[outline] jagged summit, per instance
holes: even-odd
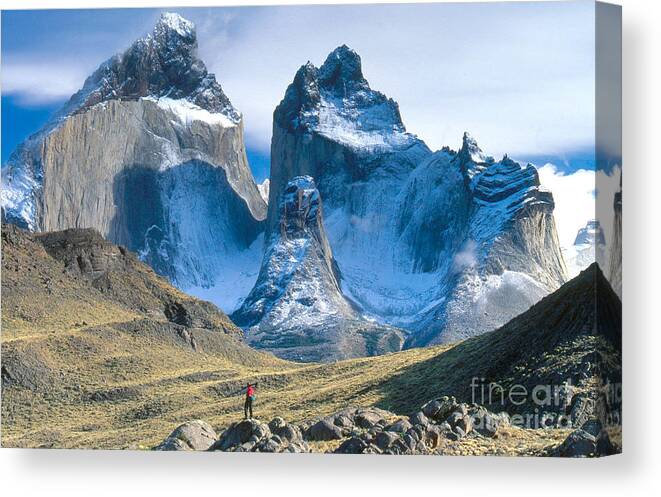
[[[197,56],[197,37],[194,24],[175,13],[163,13],[151,33],[133,43],[125,52],[112,57],[102,64],[85,82],[83,88],[73,95],[60,114],[64,116],[81,111],[104,101],[122,99],[132,100],[145,97],[179,99],[184,99],[204,110],[225,115],[234,122],[239,122],[241,117],[239,113],[232,105],[213,75],[207,71],[205,64]]]
[[[369,152],[375,150],[389,150],[407,148],[416,144],[425,145],[413,135],[406,132],[397,103],[380,92],[372,89],[363,74],[360,56],[345,44],[331,52],[319,69],[309,61],[298,70],[293,82],[287,89],[285,96],[276,109],[274,115],[275,123],[282,128],[305,133],[315,132],[331,140],[350,147],[356,152]]]
[[[476,139],[467,131],[465,131],[462,140],[462,146],[459,152],[460,155],[467,159],[477,163],[482,163],[493,162],[493,158],[484,154],[482,150],[479,146]]]
[[[457,155],[457,157],[460,162],[462,170],[469,182],[471,180],[477,175],[483,172],[488,166],[494,162],[493,158],[483,153],[476,140],[470,133],[466,131],[463,136],[462,142],[462,146]]]
[[[154,31],[159,31],[163,30],[168,31],[172,30],[182,37],[195,37],[196,33],[194,23],[184,18],[178,14],[169,12],[161,13],[161,16],[156,26]]]
[[[319,79],[322,86],[329,89],[333,89],[338,92],[347,93],[348,90],[369,89],[369,85],[363,75],[362,70],[361,58],[357,53],[346,45],[342,45],[331,52],[324,63],[319,70]]]

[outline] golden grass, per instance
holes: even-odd
[[[242,395],[233,393],[249,381],[258,381],[258,399],[255,404],[255,415],[267,421],[279,415],[293,422],[321,416],[351,405],[375,405],[384,399],[377,386],[382,380],[415,363],[440,353],[445,347],[414,350],[372,358],[343,361],[331,364],[300,364],[281,361],[265,354],[262,364],[241,364],[158,337],[135,336],[108,326],[91,326],[70,331],[10,334],[10,339],[2,339],[3,351],[9,346],[41,357],[58,381],[46,390],[34,392],[6,388],[3,400],[3,446],[41,446],[107,448],[121,448],[131,446],[152,446],[162,439],[179,423],[191,419],[205,419],[218,429],[242,417]],[[124,388],[135,392],[134,398],[96,402],[89,400],[92,393]],[[41,342],[44,348],[37,347],[34,340]]]
[[[259,381],[255,417],[267,421],[279,415],[290,421],[301,421],[322,416],[349,406],[377,406],[387,408],[389,397],[381,385],[397,374],[447,351],[449,346],[415,349],[382,356],[349,360],[328,364],[301,364],[285,362],[264,354],[262,363],[242,364],[160,337],[133,335],[109,326],[90,326],[73,332],[64,330],[54,334],[47,333],[35,342],[35,333],[26,333],[24,337],[13,335],[7,344],[3,338],[3,348],[25,346],[32,352],[47,351],[46,363],[60,381],[49,389],[38,392],[6,388],[2,404],[3,428],[2,445],[6,447],[128,448],[141,449],[153,447],[183,421],[203,418],[219,430],[242,417],[243,395],[234,393],[247,382]],[[446,441],[442,449],[444,453],[459,455],[499,454],[508,455],[530,455],[550,444],[558,443],[568,434],[562,430],[522,430],[511,427],[494,440],[478,438],[454,442]],[[91,401],[90,394],[124,388],[134,393],[127,398],[107,401]],[[312,443],[313,451],[326,452],[334,450],[341,441]],[[36,347],[37,342],[45,345],[44,350]]]

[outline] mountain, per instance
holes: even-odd
[[[379,354],[400,350],[403,343],[403,334],[390,326],[376,324],[362,317],[340,290],[338,269],[323,224],[323,210],[320,195],[312,178],[308,176],[298,176],[289,181],[279,200],[279,228],[270,235],[257,283],[242,305],[232,316],[233,321],[245,329],[248,343],[255,347],[269,350],[284,358],[302,361],[333,360]]]
[[[447,148],[432,153],[422,140],[406,131],[396,102],[370,87],[362,72],[361,57],[345,45],[333,51],[319,69],[309,62],[300,68],[274,113],[269,200],[266,237],[267,248],[277,238],[281,220],[280,200],[291,179],[306,175],[313,178],[324,205],[323,221],[339,272],[338,282],[343,295],[361,315],[370,320],[407,330],[407,347],[458,340],[496,328],[526,309],[565,281],[566,273],[554,226],[552,194],[541,187],[534,166],[522,167],[505,156],[500,162],[486,156],[468,133],[458,153]]]
[[[200,292],[218,285],[222,290],[216,301],[230,310],[249,291],[257,274],[266,206],[255,184],[247,162],[243,136],[243,120],[216,80],[197,56],[197,37],[194,25],[176,14],[164,13],[151,33],[133,43],[126,51],[105,61],[46,126],[19,146],[3,169],[2,213],[5,220],[37,232],[72,228],[93,228],[112,241],[139,253],[141,258],[180,287]],[[232,294],[225,289],[231,280]]]
[[[601,263],[605,254],[606,242],[602,227],[598,220],[594,219],[588,221],[585,227],[581,228],[578,232],[573,245],[563,250],[563,255],[567,265],[569,275],[573,277],[596,261]]]

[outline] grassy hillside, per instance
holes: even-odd
[[[567,293],[554,294],[501,329],[454,345],[409,350],[389,355],[323,364],[302,364],[286,362],[243,345],[240,332],[217,308],[182,294],[127,252],[86,231],[36,236],[3,226],[2,321],[2,446],[118,448],[154,446],[182,421],[202,418],[218,429],[242,417],[242,396],[236,392],[247,382],[259,382],[255,416],[267,420],[279,415],[293,422],[319,417],[349,406],[377,406],[402,414],[410,414],[431,398],[449,393],[470,402],[470,378],[477,376],[504,383],[551,381],[582,374],[582,365],[592,364],[595,351],[613,352],[613,339],[597,327],[579,296],[600,284],[601,274],[594,271],[564,288]],[[558,441],[567,434],[561,430],[508,430],[501,441],[466,441],[456,453],[524,453]]]

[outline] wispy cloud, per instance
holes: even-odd
[[[37,106],[66,100],[76,91],[80,88],[89,70],[89,66],[77,65],[66,62],[60,63],[41,61],[26,61],[22,62],[10,62],[3,64],[2,77],[2,94],[15,96],[20,104],[28,106]]]
[[[554,164],[547,164],[538,169],[541,184],[553,192],[555,204],[554,216],[561,246],[566,247],[573,245],[578,230],[584,227],[589,220],[595,218],[595,171],[581,169],[571,174],[567,174],[561,171]]]

